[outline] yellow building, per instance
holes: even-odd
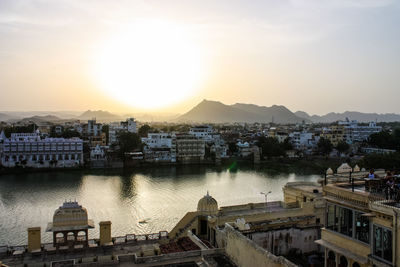
[[[361,180],[352,185],[344,182],[327,185],[323,187],[323,192],[326,203],[326,224],[321,233],[321,239],[316,242],[325,248],[325,266],[331,267],[342,266],[350,266],[354,267],[363,266],[399,266],[400,262],[400,256],[399,235],[398,231],[400,223],[398,215],[400,211],[400,205],[396,201],[390,200],[384,200],[384,195],[376,192],[372,193],[365,190],[365,182]]]
[[[325,128],[321,134],[321,137],[329,140],[333,145],[333,146],[337,146],[338,143],[342,141],[345,142],[346,142],[348,135],[349,134],[347,129],[342,125],[333,125],[328,128]]]

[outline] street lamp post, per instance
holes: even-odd
[[[265,197],[266,209],[268,212],[268,205],[267,198],[268,194],[272,193],[272,191],[268,191],[270,192],[260,192],[261,195],[262,193]]]

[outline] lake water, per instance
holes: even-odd
[[[66,200],[76,200],[88,210],[89,218],[94,220],[95,229],[89,231],[89,238],[98,238],[98,222],[112,220],[112,236],[120,236],[133,233],[137,234],[157,232],[163,230],[170,231],[174,226],[187,212],[196,210],[198,200],[206,194],[207,190],[218,202],[219,206],[243,204],[253,202],[264,202],[264,197],[259,191],[272,191],[267,200],[282,200],[282,188],[287,182],[300,181],[317,181],[319,175],[302,175],[291,173],[280,173],[265,169],[241,168],[235,171],[231,171],[227,168],[215,168],[192,166],[164,167],[135,171],[66,171],[43,173],[0,175],[0,245],[18,245],[27,243],[27,228],[40,226],[42,230],[42,242],[52,242],[52,234],[44,232],[48,222],[52,221],[54,211]],[[145,224],[137,223],[144,219],[149,221]]]

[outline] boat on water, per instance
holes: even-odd
[[[139,223],[140,224],[144,224],[149,222],[147,221],[151,219],[142,219],[144,220],[140,220]]]

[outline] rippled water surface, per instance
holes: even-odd
[[[277,173],[266,170],[240,169],[232,173],[226,169],[188,166],[184,167],[160,167],[149,170],[132,171],[128,172],[78,171],[4,175],[0,175],[0,245],[10,245],[25,244],[27,240],[27,227],[41,226],[43,242],[51,242],[51,234],[45,232],[46,224],[51,221],[54,211],[66,200],[76,200],[88,210],[89,217],[95,221],[95,229],[89,231],[91,238],[98,237],[98,222],[105,220],[112,220],[112,233],[114,237],[131,233],[149,233],[164,230],[170,231],[173,227],[186,212],[195,210],[199,199],[209,190],[210,194],[218,201],[219,206],[223,206],[253,202],[263,202],[264,198],[260,191],[272,190],[269,199],[274,200],[282,200],[282,186],[288,182],[297,181],[316,181],[319,177],[315,175],[298,175],[291,173]],[[139,225],[138,221],[147,219],[148,223]]]

